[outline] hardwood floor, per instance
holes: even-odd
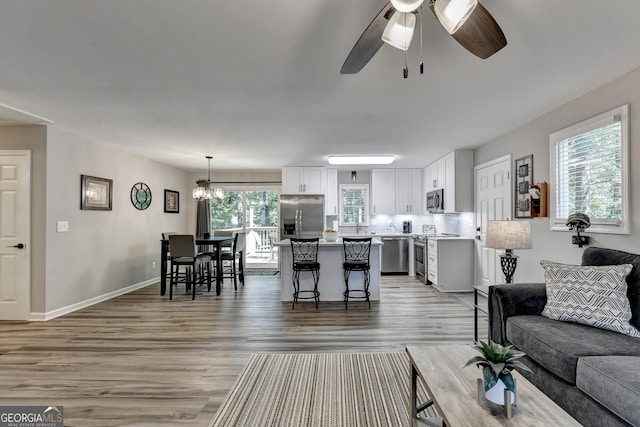
[[[348,311],[342,303],[322,302],[318,311],[312,302],[297,303],[295,310],[279,300],[280,284],[278,276],[246,276],[246,287],[234,292],[232,284],[225,283],[222,294],[200,292],[194,302],[181,288],[172,301],[160,296],[158,284],[116,298],[47,322],[0,322],[0,405],[64,405],[65,426],[207,426],[251,353],[316,352],[389,352],[404,351],[406,345],[422,345],[446,343],[471,343],[473,339],[473,310],[452,296],[440,293],[407,276],[382,276],[381,302],[373,302],[370,311],[364,302],[350,302]],[[480,323],[481,336],[486,336],[486,316],[482,315]]]

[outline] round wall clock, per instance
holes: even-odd
[[[142,182],[138,182],[132,187],[131,192],[131,201],[135,208],[139,210],[144,210],[148,208],[151,204],[152,196],[151,191],[147,184]]]

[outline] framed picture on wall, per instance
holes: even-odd
[[[533,155],[529,155],[515,160],[515,204],[515,218],[527,218],[531,217],[530,208],[530,199],[529,190],[533,182]]]
[[[164,208],[164,213],[179,213],[179,192],[177,191],[165,189],[164,192],[164,201],[165,199]]]
[[[81,210],[112,210],[112,201],[113,181],[109,179],[86,175],[81,175]]]

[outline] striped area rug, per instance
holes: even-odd
[[[254,354],[230,390],[210,425],[214,427],[231,426],[279,426],[340,427],[407,426],[411,424],[409,418],[409,362],[406,353],[359,353],[355,354]],[[426,392],[419,382],[418,393],[420,402],[426,400]],[[437,416],[432,406],[428,411],[428,415]]]

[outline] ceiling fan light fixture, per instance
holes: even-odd
[[[397,11],[405,13],[414,11],[422,4],[424,0],[391,0],[390,2]]]
[[[473,12],[478,4],[478,0],[435,0],[434,11],[439,21],[447,31],[450,34],[454,34],[466,21]]]
[[[416,16],[412,13],[407,13],[395,12],[389,20],[381,37],[384,42],[396,48],[404,51],[408,50],[410,44],[413,37],[416,21]]]

